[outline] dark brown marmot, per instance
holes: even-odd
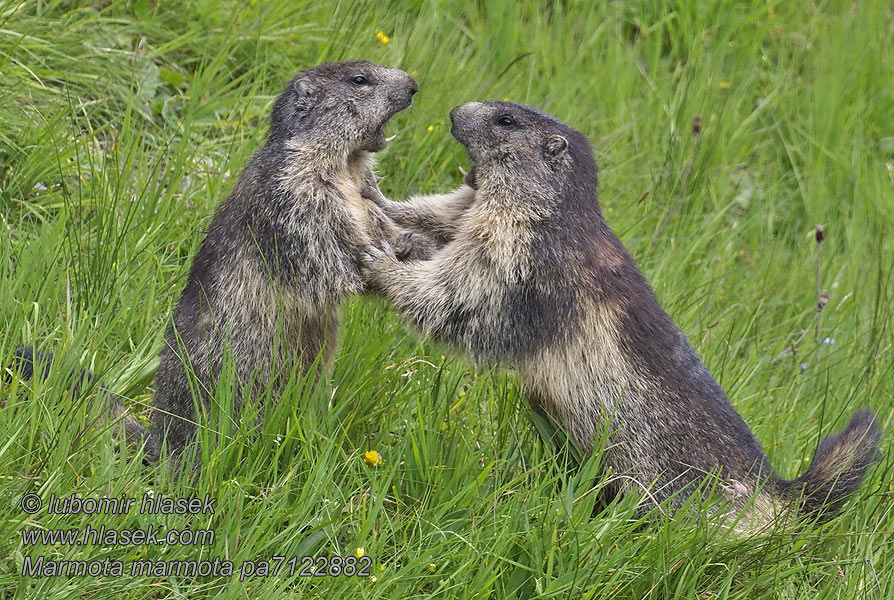
[[[453,136],[465,147],[474,165],[468,180],[476,189],[474,201],[459,219],[453,239],[426,261],[399,262],[388,247],[366,249],[366,278],[389,298],[398,312],[427,335],[457,348],[478,361],[514,367],[533,404],[555,418],[584,449],[592,448],[596,439],[605,439],[604,466],[612,470],[612,493],[636,489],[652,500],[680,505],[710,473],[718,476],[742,519],[735,525],[736,531],[756,531],[790,508],[830,516],[857,487],[876,456],[880,430],[871,411],[859,411],[841,432],[824,440],[807,472],[792,482],[775,475],[760,444],[660,304],[630,255],[603,219],[597,199],[597,167],[586,137],[540,110],[508,102],[472,103],[457,106],[451,113]]]

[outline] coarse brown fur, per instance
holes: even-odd
[[[383,128],[393,115],[410,106],[418,84],[405,72],[362,61],[322,64],[298,74],[274,103],[268,140],[243,169],[231,193],[218,208],[193,263],[166,335],[156,380],[154,427],[146,431],[132,416],[123,416],[123,426],[129,441],[146,441],[147,456],[155,457],[165,439],[168,450],[177,454],[193,437],[198,419],[194,398],[208,409],[228,357],[233,362],[238,389],[252,396],[269,385],[276,398],[292,374],[299,375],[316,366],[318,378],[334,358],[339,340],[339,310],[343,299],[366,290],[359,268],[359,254],[372,240],[386,239],[404,247],[407,259],[424,257],[433,248],[425,231],[407,232],[393,223],[375,203],[364,197],[375,184],[371,169],[373,153],[387,146]],[[38,363],[46,365],[53,357],[22,348],[17,357],[23,375],[30,376]],[[124,413],[120,401],[110,394],[111,415]]]
[[[597,439],[605,440],[604,465],[613,471],[612,493],[635,489],[654,501],[677,506],[713,474],[739,516],[736,531],[755,531],[773,522],[777,514],[796,506],[806,513],[832,515],[859,484],[869,464],[876,459],[880,430],[871,411],[859,411],[841,433],[824,440],[807,472],[791,483],[775,476],[760,445],[680,331],[665,312],[630,255],[605,222],[597,200],[597,168],[586,137],[540,110],[507,102],[468,103],[452,110],[453,135],[467,150],[474,166],[469,179],[476,189],[474,201],[457,222],[454,237],[429,260],[400,263],[386,247],[366,249],[366,275],[404,317],[428,335],[452,345],[478,361],[508,365],[516,370],[533,403],[556,419],[582,448],[591,449]]]

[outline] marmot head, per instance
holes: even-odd
[[[341,63],[324,63],[300,73],[293,79],[277,100],[272,111],[270,136],[271,140],[306,139],[320,145],[345,149],[349,152],[360,150],[375,152],[384,148],[388,144],[382,129],[392,116],[410,106],[419,84],[404,71],[376,65],[367,61],[350,61]]]
[[[584,135],[544,112],[525,105],[503,101],[471,102],[455,107],[450,114],[452,124],[451,135],[465,147],[473,163],[465,182],[475,189],[486,179],[499,181],[502,186],[511,181],[542,184],[560,192],[576,180],[590,178],[595,187],[596,166],[589,143]]]

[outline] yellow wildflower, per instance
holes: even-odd
[[[378,31],[376,35],[377,39],[382,43],[384,44],[388,44],[390,40],[390,38],[382,31]]]
[[[362,547],[357,547],[355,551],[355,554],[357,558],[362,558],[365,554],[365,549]]]
[[[373,450],[369,450],[364,454],[363,458],[366,463],[371,467],[375,467],[382,464],[382,460],[379,455],[377,451]]]
[[[427,131],[429,132],[433,132],[435,128],[434,125],[430,125],[427,127]]]
[[[731,88],[731,82],[727,81],[721,81],[719,85],[720,89],[722,90],[726,90]]]

